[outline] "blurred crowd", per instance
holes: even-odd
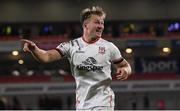
[[[68,60],[64,59],[62,59],[58,61],[53,62],[44,64],[37,61],[31,58],[32,59],[26,60],[24,60],[24,64],[18,64],[16,60],[15,61],[11,60],[7,61],[7,63],[5,59],[4,63],[0,69],[0,76],[28,76],[41,75],[52,76],[54,77],[62,75],[69,75],[71,71],[70,72],[69,64]]]
[[[28,107],[28,100],[27,102],[26,99],[28,98],[24,98],[25,100],[24,100],[17,95],[18,96],[1,96],[0,99],[0,110],[34,110],[32,109],[41,110],[61,110],[65,108],[66,109],[71,110],[75,108],[74,99],[75,98],[71,96],[67,96],[65,100],[60,96],[59,95],[55,96],[49,95],[40,95],[42,96],[35,95],[33,100],[34,102],[34,104],[31,100],[29,101],[30,105]],[[27,103],[23,103],[23,101],[26,101],[26,102]]]
[[[67,94],[63,95],[59,94],[44,94],[40,95],[36,94],[37,95],[32,95],[22,96],[22,97],[19,95],[5,96],[1,96],[0,99],[0,110],[65,110],[74,110],[75,108],[75,95],[73,94]],[[157,98],[153,100],[152,97],[154,97],[156,95],[152,96],[152,93],[148,92],[144,92],[140,93],[136,92],[130,92],[132,93],[127,93],[127,94],[124,99],[124,103],[129,105],[128,106],[120,106],[124,104],[119,100],[122,99],[121,94],[122,93],[116,93],[118,96],[118,98],[116,98],[116,109],[131,110],[151,110],[149,109],[158,110],[162,110],[167,109],[167,103],[168,101],[164,98]],[[174,104],[177,104],[175,101]]]
[[[121,37],[160,37],[167,36],[172,33],[177,32],[177,34],[180,30],[180,21],[176,20],[159,21],[158,20],[156,21],[105,21],[105,23],[104,36],[108,38],[108,37],[112,38]],[[52,36],[57,36],[62,35],[71,38],[75,38],[81,36],[82,32],[81,24],[78,22],[52,22],[46,23],[48,22],[44,23],[0,23],[0,36],[22,36],[28,39],[29,38],[34,37],[51,35]]]

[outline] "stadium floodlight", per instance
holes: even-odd
[[[162,50],[164,53],[170,53],[171,51],[172,50],[168,47],[163,47]]]
[[[19,52],[17,51],[12,51],[12,55],[14,56],[18,56],[19,54]]]
[[[133,49],[132,51],[132,48],[126,48],[125,52],[126,50],[126,54],[127,52],[128,54],[132,53]]]
[[[20,59],[21,60],[18,60],[19,65],[20,64],[24,64],[24,61]]]

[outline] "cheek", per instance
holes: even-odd
[[[87,29],[89,30],[93,29],[93,25],[89,25],[91,24],[87,25]]]
[[[90,25],[89,30],[92,31],[96,30],[96,27],[95,26],[91,26]]]

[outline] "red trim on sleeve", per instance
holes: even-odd
[[[119,59],[118,59],[111,61],[115,64],[121,63],[124,59],[125,58],[121,58]]]

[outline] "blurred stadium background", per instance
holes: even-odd
[[[104,38],[116,44],[121,51],[123,56],[130,62],[134,73],[127,81],[118,81],[113,77],[112,87],[116,94],[116,104],[115,109],[130,109],[128,110],[139,109],[145,110],[148,109],[180,109],[180,58],[180,13],[179,9],[180,5],[180,0],[1,0],[0,3],[0,109],[50,109],[64,109],[68,110],[75,109],[75,84],[70,72],[68,60],[64,59],[56,62],[45,64],[40,63],[34,60],[30,54],[25,54],[22,50],[22,45],[19,40],[23,38],[32,40],[38,44],[38,46],[44,49],[49,49],[54,48],[61,42],[75,38],[81,35],[81,26],[79,22],[79,17],[80,11],[84,8],[96,5],[102,6],[107,13],[107,18],[105,22]]]

